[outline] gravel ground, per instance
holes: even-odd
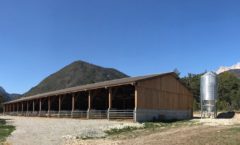
[[[62,119],[54,118],[50,118],[28,117],[22,117],[4,116],[0,116],[0,118],[7,119],[9,124],[16,126],[16,130],[12,134],[12,135],[7,138],[7,142],[11,145],[60,145],[69,144],[67,143],[69,140],[73,140],[77,138],[88,137],[101,137],[105,136],[104,131],[113,128],[121,128],[121,126],[139,126],[136,123],[122,122],[103,120],[84,120],[74,119],[60,118]]]

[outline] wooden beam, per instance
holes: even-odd
[[[17,114],[19,110],[19,103],[17,103]]]
[[[137,87],[135,84],[135,91],[134,95],[135,101],[134,114],[134,121],[137,122],[137,115],[138,101],[138,96]]]
[[[42,105],[41,98],[39,100],[39,116],[41,116],[41,109]]]
[[[33,112],[35,112],[35,101],[33,99]]]
[[[23,102],[21,103],[22,105],[22,114],[23,112]]]
[[[75,94],[73,92],[72,97],[72,106],[71,117],[73,117],[73,113],[75,109]]]
[[[112,107],[112,88],[109,88],[108,101],[109,101],[108,105],[109,103],[109,109],[113,108]]]
[[[61,99],[62,99],[60,94],[58,98],[59,104],[59,108],[58,117],[60,117],[61,109],[61,102],[62,104]]]
[[[110,111],[112,107],[112,88],[107,89],[109,90],[108,97],[108,106],[109,104],[107,115],[108,121],[110,118]]]
[[[15,112],[15,104],[12,104],[13,111],[11,112]]]
[[[135,109],[139,108],[138,107],[138,98],[137,87],[135,87]]]
[[[90,115],[91,105],[91,101],[92,97],[91,99],[92,95],[91,97],[91,91],[89,89],[88,93],[89,91],[88,98],[88,108],[87,115],[87,119],[90,119]]]
[[[6,105],[3,105],[3,114],[5,114],[6,108],[5,109]]]
[[[48,98],[48,116],[50,116],[51,105],[51,101],[49,96]]]
[[[88,108],[90,111],[91,107],[91,101],[92,97],[91,99],[92,95],[91,97],[91,91],[89,91],[88,100]]]
[[[28,114],[28,105],[29,105],[27,100],[27,116]]]
[[[75,96],[76,95],[72,94],[72,111],[76,110],[75,109]]]

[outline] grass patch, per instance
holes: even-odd
[[[161,128],[168,128],[175,127],[186,126],[190,126],[199,124],[199,122],[195,121],[184,120],[182,121],[173,121],[169,120],[171,121],[159,122],[148,122],[144,123],[144,128],[146,129]]]
[[[6,125],[6,120],[0,119],[0,144],[4,142],[7,136],[8,137],[15,129],[15,127],[10,125]]]
[[[237,127],[230,128],[228,131],[235,133],[240,133],[240,126],[235,126]]]
[[[127,127],[120,128],[122,129],[114,128],[106,131],[104,132],[108,135],[115,135],[127,132],[131,132],[135,130],[142,129],[138,127],[125,126]]]
[[[196,121],[192,121],[186,120],[182,121],[170,120],[171,121],[157,122],[147,122],[143,123],[143,127],[137,127],[127,126],[123,128],[115,128],[105,131],[106,134],[110,136],[124,134],[130,133],[134,133],[137,132],[137,134],[142,133],[140,132],[153,131],[161,131],[161,130],[175,127],[186,126],[190,126],[199,124],[200,123]]]

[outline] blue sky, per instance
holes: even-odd
[[[198,73],[208,70],[215,70],[222,65],[231,65],[240,61],[240,1],[214,0],[20,0],[0,0],[0,84],[9,92],[23,93],[40,82],[45,77],[55,72],[66,65],[76,60],[82,60],[106,67],[111,67],[116,68],[129,75],[133,76],[171,71],[175,68],[179,69],[182,75],[189,73]]]

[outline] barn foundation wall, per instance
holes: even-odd
[[[150,109],[135,109],[134,112],[134,121],[137,122],[153,121],[156,120],[180,120],[191,119],[192,117],[192,111],[190,110],[168,110]]]

